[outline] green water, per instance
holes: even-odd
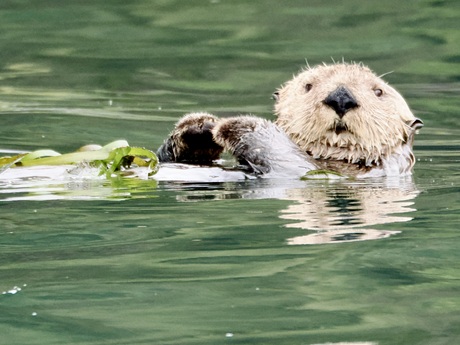
[[[272,119],[271,93],[308,62],[312,65],[330,60],[363,61],[379,74],[394,71],[384,78],[403,93],[415,114],[426,123],[416,141],[417,162],[413,180],[359,181],[253,181],[219,184],[177,184],[138,180],[100,180],[60,184],[30,181],[19,187],[0,184],[0,293],[0,344],[324,344],[328,343],[452,345],[460,343],[459,191],[460,131],[458,116],[460,81],[460,6],[458,1],[223,1],[149,1],[145,0],[121,1],[4,0],[0,5],[0,153],[51,148],[65,153],[88,143],[106,143],[123,137],[131,144],[156,149],[183,112],[206,110],[221,116],[249,113]]]

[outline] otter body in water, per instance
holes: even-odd
[[[172,133],[157,152],[161,162],[177,162],[209,165],[224,150],[231,152],[243,167],[257,175],[268,177],[285,176],[302,176],[311,170],[331,170],[347,176],[366,177],[410,174],[415,161],[412,149],[414,134],[422,125],[422,121],[414,116],[402,96],[368,68],[360,64],[350,64],[340,63],[309,68],[301,72],[274,93],[276,119],[275,123],[253,116],[243,116],[220,119],[208,113],[191,113],[180,119]]]

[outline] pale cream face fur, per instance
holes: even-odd
[[[359,64],[341,64],[323,65],[306,69],[282,86],[277,95],[275,110],[278,117],[276,123],[306,152],[317,158],[339,160],[344,160],[353,163],[362,163],[368,166],[376,164],[393,153],[406,142],[414,130],[410,126],[416,119],[403,98],[398,92],[373,73],[370,69]],[[350,109],[341,119],[332,108],[322,102],[339,86],[344,86],[354,97],[358,104],[356,108]]]

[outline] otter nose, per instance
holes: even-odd
[[[351,109],[358,107],[358,104],[351,92],[344,87],[345,86],[341,86],[329,94],[327,98],[322,102],[332,108],[337,114],[341,118]]]

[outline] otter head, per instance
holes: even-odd
[[[342,64],[324,65],[306,69],[282,86],[274,95],[276,100],[275,109],[277,116],[276,123],[306,152],[318,159],[337,160],[369,166],[379,165],[382,160],[398,151],[400,147],[407,144],[411,146],[414,130],[422,126],[422,121],[416,118],[401,95],[368,68],[360,64]]]

